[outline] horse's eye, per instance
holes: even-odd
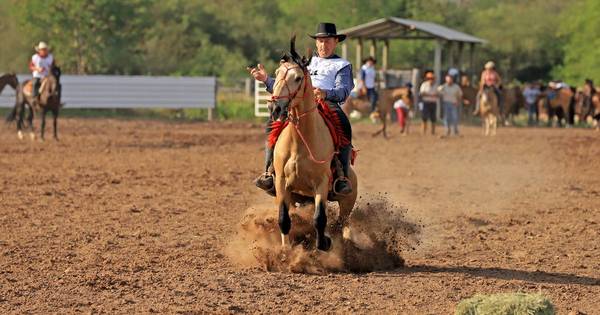
[[[301,77],[297,77],[295,80],[296,82],[300,82],[302,78]]]

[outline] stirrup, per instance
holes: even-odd
[[[335,193],[333,194],[342,195],[346,195],[350,193],[353,189],[352,185],[348,177],[344,176],[339,176],[341,177],[336,178],[333,183],[332,186],[332,191]],[[346,180],[350,187],[351,191],[348,193],[344,194],[336,190],[336,184],[341,180]]]

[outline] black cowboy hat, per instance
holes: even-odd
[[[346,39],[346,35],[342,34],[337,34],[336,25],[333,23],[319,23],[316,33],[313,35],[308,35],[314,39],[319,38],[333,37],[338,38],[338,41],[341,42]]]

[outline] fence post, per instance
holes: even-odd
[[[217,107],[217,98],[218,86],[218,82],[216,77],[214,77],[214,92],[215,90],[214,97],[214,103],[213,107],[209,107],[208,110],[208,121],[212,121],[218,116]]]
[[[245,78],[245,95],[249,97],[252,96],[252,90],[251,83],[252,83],[250,78]]]

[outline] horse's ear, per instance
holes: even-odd
[[[281,58],[280,62],[289,62],[290,58],[288,54],[286,52]]]
[[[290,54],[293,61],[299,65],[302,66],[302,59],[298,54],[296,51],[295,46],[296,35],[294,34],[292,34],[292,36],[290,40]]]
[[[310,65],[313,55],[312,50],[311,48],[307,48],[307,57],[304,58],[304,67],[308,67],[306,66]]]

